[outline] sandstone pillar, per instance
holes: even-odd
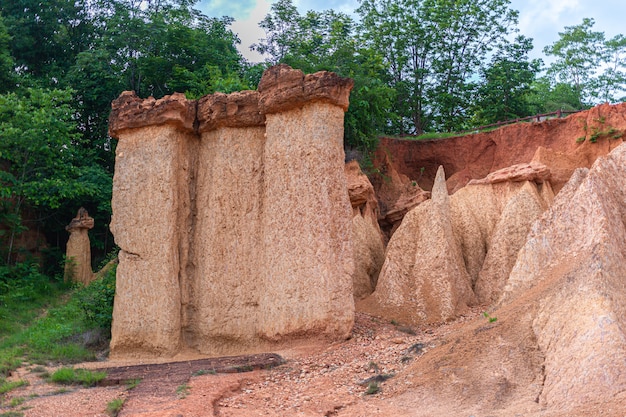
[[[333,338],[349,336],[354,318],[352,284],[351,209],[344,176],[343,119],[353,81],[325,72],[303,76],[303,72],[281,65],[266,70],[259,85],[261,111],[266,114],[265,169],[263,219],[263,245],[265,249],[265,287],[259,300],[263,317],[259,335],[272,341],[286,335],[323,334]]]
[[[181,93],[158,100],[153,99],[141,100],[132,93],[123,93],[113,104],[109,133],[118,139],[113,189],[111,229],[120,248],[115,303],[113,314],[111,357],[140,355],[144,356],[173,355],[181,346],[181,305],[184,300],[181,294],[181,263],[186,263],[187,232],[190,205],[189,186],[192,175],[189,155],[194,142],[193,127],[196,109],[195,102],[188,102]]]
[[[117,274],[117,290],[113,318],[111,349],[112,357],[153,356],[172,356],[186,347],[203,354],[237,354],[266,348],[268,344],[306,335],[323,335],[334,339],[348,337],[353,325],[351,211],[344,174],[343,119],[353,81],[325,72],[306,76],[284,65],[265,72],[259,90],[207,96],[195,103],[178,94],[158,100],[141,100],[132,93],[123,93],[113,104],[110,126],[111,136],[118,138],[113,194],[113,217],[111,227],[120,250]]]
[[[247,91],[227,95],[219,93],[207,96],[200,100],[198,108],[199,132],[201,136],[198,154],[198,169],[196,189],[196,217],[192,250],[195,277],[190,286],[190,304],[187,309],[190,327],[185,333],[188,344],[203,353],[218,354],[242,350],[254,340],[260,316],[259,297],[264,288],[263,250],[261,230],[261,217],[263,206],[263,155],[265,140],[264,117],[259,112],[257,91]]]
[[[64,273],[64,281],[71,281],[80,283],[86,285],[92,281],[94,276],[91,265],[91,259],[90,242],[88,234],[88,230],[94,228],[94,219],[89,216],[87,210],[81,207],[78,211],[77,215],[66,228],[70,235],[67,245],[66,252],[66,261]]]

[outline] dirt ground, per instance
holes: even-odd
[[[431,402],[414,394],[411,388],[419,376],[419,364],[429,352],[446,343],[448,337],[466,325],[485,320],[480,309],[475,309],[452,323],[417,329],[386,322],[362,313],[357,313],[353,337],[346,341],[329,345],[315,341],[271,354],[180,361],[171,363],[133,365],[108,362],[86,363],[76,367],[96,368],[107,367],[107,378],[102,386],[93,388],[63,387],[46,383],[41,377],[42,368],[29,364],[13,373],[10,379],[25,379],[29,384],[4,395],[0,415],[17,416],[22,412],[24,417],[107,416],[107,404],[116,399],[123,399],[124,403],[119,416],[163,417],[236,416],[453,416],[475,417],[500,416],[542,416],[551,417],[571,415],[545,410],[533,402],[516,405],[489,413],[469,408],[460,413],[454,403]],[[626,401],[622,400],[611,404],[590,404],[588,410],[580,410],[576,415],[626,416]],[[405,371],[410,367],[411,376]]]

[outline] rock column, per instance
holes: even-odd
[[[265,288],[259,301],[263,316],[259,336],[273,341],[285,335],[324,334],[333,338],[349,336],[354,318],[352,291],[351,209],[344,175],[343,122],[352,81],[326,72],[306,75],[281,64],[266,71],[259,85],[261,111],[266,114],[265,171],[263,220],[263,244],[265,248]]]
[[[187,310],[191,326],[185,334],[189,345],[203,353],[219,354],[243,349],[254,341],[260,315],[259,306],[260,293],[265,289],[263,281],[263,249],[261,231],[261,218],[263,206],[262,188],[264,175],[263,154],[265,141],[264,116],[259,113],[257,91],[248,91],[226,95],[218,93],[200,99],[198,111],[199,131],[201,136],[198,154],[198,172],[196,190],[196,218],[192,251],[195,268],[193,281],[190,285],[190,304]]]
[[[208,95],[196,103],[179,94],[158,99],[139,100],[133,93],[123,93],[113,104],[110,126],[111,136],[118,138],[112,207],[112,230],[120,250],[111,344],[112,357],[171,356],[186,348],[208,355],[238,354],[267,348],[269,344],[308,335],[322,335],[334,339],[348,337],[353,326],[351,210],[344,174],[343,119],[353,81],[325,72],[307,75],[283,65],[265,71],[258,91]]]
[[[194,141],[193,128],[196,110],[195,102],[188,102],[181,93],[158,100],[141,100],[132,93],[123,93],[113,104],[110,126],[110,135],[118,138],[113,189],[111,229],[120,248],[115,302],[113,314],[111,353],[113,357],[174,355],[181,346],[181,275],[184,270],[181,266],[181,258],[187,258],[180,248],[185,248],[187,218],[190,214],[189,184],[192,175],[188,156]]]
[[[67,262],[65,266],[64,276],[64,280],[76,282],[86,285],[92,281],[94,276],[91,265],[91,259],[90,242],[88,234],[88,230],[94,228],[94,219],[89,216],[87,210],[81,207],[75,217],[66,228],[70,235],[67,245],[66,252],[66,258]]]

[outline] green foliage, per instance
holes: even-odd
[[[25,380],[7,381],[3,378],[1,379],[0,380],[0,395],[2,395],[17,388],[28,385],[28,381]]]
[[[131,390],[135,388],[140,384],[141,380],[140,378],[135,378],[137,379],[132,379],[125,381],[126,388],[129,390]]]
[[[497,317],[494,317],[490,316],[490,314],[486,312],[483,312],[483,316],[487,319],[488,319],[489,323],[493,323],[497,321]]]
[[[10,52],[10,48],[11,38],[4,23],[4,18],[0,14],[0,93],[4,93],[15,87],[16,76],[13,71],[15,64]]]
[[[65,385],[82,385],[88,387],[96,386],[98,383],[106,378],[106,373],[104,372],[92,371],[84,369],[75,369],[71,367],[65,367],[57,370],[50,376],[49,381],[55,383]]]
[[[16,407],[24,403],[26,399],[23,397],[13,397],[9,402],[9,407]]]
[[[375,381],[369,383],[367,388],[365,392],[365,395],[373,395],[379,393],[381,389],[379,384]]]
[[[598,102],[610,102],[623,101],[626,93],[626,37],[620,34],[610,39],[606,40],[604,32],[594,31],[593,27],[595,23],[594,19],[585,18],[581,24],[572,26],[567,26],[563,32],[559,32],[559,39],[552,44],[544,48],[544,53],[550,56],[555,56],[555,61],[547,68],[547,75],[552,85],[565,84],[573,91],[569,94],[575,95],[577,109],[584,109]]]
[[[94,199],[111,199],[111,177],[100,166],[90,164],[90,152],[82,147],[82,141],[77,131],[71,106],[72,94],[70,90],[49,90],[28,88],[22,93],[8,93],[0,96],[0,164],[3,168],[0,177],[0,220],[9,227],[4,237],[6,265],[15,263],[14,244],[17,235],[25,229],[21,222],[21,213],[27,208],[37,211],[44,217],[62,207],[75,206]]]
[[[176,388],[176,392],[177,396],[179,399],[183,399],[187,397],[190,393],[190,388],[188,384],[181,384]]]
[[[0,304],[5,305],[11,305],[28,301],[33,301],[42,297],[42,295],[50,291],[51,287],[49,279],[39,272],[39,265],[31,261],[19,263],[13,266],[0,266]],[[0,325],[0,334],[2,334],[2,325]]]
[[[218,372],[214,369],[210,369],[212,370],[199,370],[192,373],[192,376],[199,376],[208,374],[212,375],[216,375],[217,373]]]
[[[112,319],[113,304],[115,293],[115,289],[116,267],[114,266],[103,277],[76,291],[74,295],[76,302],[82,313],[87,324],[90,326],[96,327],[110,331]]]
[[[361,17],[361,36],[366,45],[381,51],[387,70],[388,83],[396,92],[393,110],[400,117],[390,121],[392,133],[401,135],[422,133],[429,130],[443,131],[462,130],[467,126],[468,114],[476,89],[475,80],[488,54],[495,45],[504,40],[517,20],[517,13],[509,8],[508,0],[488,0],[479,2],[468,0],[363,0],[357,11]]]
[[[21,412],[13,411],[9,411],[0,414],[0,417],[23,417],[23,413]]]
[[[126,399],[121,398],[117,398],[107,403],[107,406],[106,411],[108,415],[112,417],[116,417],[119,414],[123,407],[125,400]]]
[[[491,59],[491,63],[481,70],[481,82],[477,90],[477,99],[474,105],[475,109],[474,121],[477,126],[487,125],[498,122],[532,115],[532,109],[528,98],[531,91],[531,86],[539,69],[541,63],[537,60],[529,61],[528,54],[532,49],[532,40],[519,35],[513,44],[505,40]]]
[[[547,77],[541,77],[532,84],[528,99],[532,109],[532,113],[537,114],[553,112],[559,110],[572,111],[580,109],[580,97],[571,84],[560,82],[554,83]]]

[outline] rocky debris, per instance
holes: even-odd
[[[325,72],[307,75],[283,65],[265,71],[258,91],[211,95],[195,103],[177,94],[158,100],[140,100],[132,93],[124,93],[114,102],[109,131],[118,139],[113,192],[111,229],[120,248],[111,348],[112,357],[171,356],[188,348],[204,354],[229,354],[253,351],[290,339],[317,335],[333,340],[349,337],[354,317],[352,286],[353,261],[351,211],[344,174],[343,119],[353,81]]]
[[[450,213],[450,201],[446,187],[444,170],[440,168],[433,187],[432,198],[409,212],[389,243],[385,260],[375,292],[357,306],[361,311],[365,311],[402,322],[415,324],[442,322],[450,320],[461,314],[475,302],[471,279],[465,267],[461,250],[453,231]]]
[[[66,261],[64,272],[64,281],[69,282],[76,282],[85,285],[89,284],[94,278],[91,263],[91,252],[88,231],[94,227],[94,219],[88,215],[88,211],[81,207],[75,217],[66,228],[70,235],[66,249]]]
[[[546,181],[550,180],[551,173],[549,167],[537,162],[518,164],[492,172],[483,179],[476,179],[469,181],[468,185],[485,184],[492,184],[509,181],[514,182],[532,181],[538,184],[542,184]]]
[[[175,362],[106,367],[95,370],[106,372],[106,378],[98,384],[103,386],[127,384],[128,381],[137,380],[142,381],[132,392],[133,397],[148,393],[152,395],[166,395],[174,393],[177,386],[188,382],[191,377],[206,374],[215,375],[219,373],[242,373],[260,369],[269,370],[286,362],[280,355],[273,353],[262,353],[264,354],[245,355],[226,357],[221,357]]]
[[[374,194],[373,187],[367,177],[361,170],[357,161],[351,161],[346,164],[345,171],[348,192],[352,208],[352,242],[354,254],[353,292],[355,300],[363,299],[374,291],[380,270],[384,261],[384,255],[385,251],[382,233],[378,225],[378,203]]]
[[[405,375],[413,383],[409,391],[395,399],[405,410],[419,405],[417,416],[446,415],[527,415],[548,416],[622,415],[626,398],[623,394],[626,383],[624,368],[626,354],[624,326],[626,290],[622,282],[626,272],[626,196],[622,186],[626,173],[626,145],[622,145],[607,156],[599,158],[590,169],[577,170],[550,207],[533,225],[517,257],[498,304],[485,315],[456,332],[448,334],[447,341],[434,348],[389,383],[394,384]]]
[[[375,414],[375,410],[395,402],[395,398],[411,386],[402,372],[422,360],[428,352],[445,342],[443,335],[452,328],[469,320],[470,316],[460,318],[457,323],[439,328],[427,328],[417,329],[411,334],[401,331],[398,326],[382,322],[363,313],[357,313],[353,336],[350,340],[309,352],[296,354],[283,365],[245,381],[238,390],[218,400],[215,405],[216,415],[231,416],[247,416],[259,413],[275,416],[286,416],[301,415],[308,416],[341,415],[350,416]],[[212,378],[206,375],[190,382],[192,394],[196,383],[201,386],[201,378]],[[392,407],[390,411],[381,415],[398,415],[400,408]],[[423,349],[418,352],[410,351],[411,346],[422,343]],[[363,410],[362,404],[372,404],[374,410]],[[376,387],[368,396],[371,384]],[[477,311],[471,314],[477,316]]]

